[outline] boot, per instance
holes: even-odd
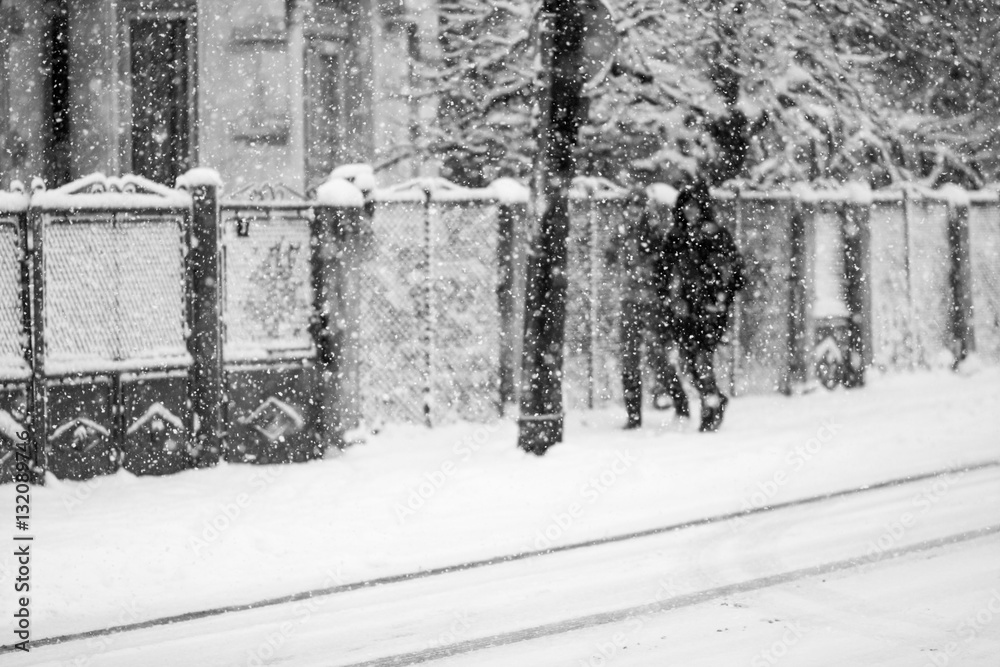
[[[690,418],[690,407],[688,398],[682,389],[670,396],[676,415],[681,418]]]
[[[719,394],[707,396],[703,402],[701,418],[701,423],[699,429],[700,432],[714,432],[718,430],[723,420],[725,410],[728,403],[728,399],[725,395]]]

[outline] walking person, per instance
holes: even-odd
[[[680,190],[674,207],[673,223],[655,257],[658,299],[657,314],[660,318],[665,344],[675,349],[679,366],[690,377],[701,398],[700,432],[716,431],[722,423],[728,399],[718,388],[713,367],[714,352],[723,340],[729,326],[735,294],[745,286],[742,260],[731,234],[715,220],[708,184],[699,181]],[[687,415],[690,408],[677,372],[667,372],[664,378],[666,390],[678,415]]]
[[[668,357],[669,351],[665,344],[670,338],[665,332],[663,318],[659,316],[659,304],[656,258],[663,244],[663,228],[647,205],[648,198],[645,191],[633,191],[628,204],[625,227],[616,239],[615,260],[620,262],[623,277],[620,321],[621,331],[623,396],[627,415],[626,430],[642,426],[643,383],[643,361],[652,370],[654,379],[653,392],[653,405],[658,409],[668,409],[672,404],[667,387],[680,386],[676,373]],[[684,403],[682,416],[689,416]]]

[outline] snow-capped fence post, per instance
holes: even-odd
[[[969,353],[975,352],[975,340],[973,322],[973,313],[972,282],[968,224],[970,199],[968,193],[957,186],[946,186],[941,189],[941,194],[947,198],[948,204],[947,228],[949,252],[949,275],[952,334],[955,342],[955,360],[956,364],[965,359]]]
[[[844,293],[849,313],[848,330],[848,353],[845,361],[843,383],[847,388],[863,386],[865,381],[865,369],[871,362],[871,290],[869,282],[870,270],[870,232],[869,228],[872,204],[871,192],[866,189],[864,196],[859,196],[844,205],[841,219],[844,259]]]
[[[225,456],[225,393],[223,372],[222,325],[221,311],[222,307],[221,234],[219,192],[223,184],[216,171],[197,167],[178,178],[177,186],[189,192],[193,201],[190,228],[190,248],[186,257],[187,291],[189,296],[188,319],[189,336],[187,346],[192,359],[189,395],[192,412],[191,432],[196,444],[192,449],[197,453],[196,466],[212,466]]]
[[[516,379],[519,374],[520,365],[522,317],[523,313],[524,283],[517,278],[524,275],[524,250],[523,235],[526,230],[527,208],[530,193],[527,187],[511,178],[502,178],[493,182],[490,187],[498,199],[498,237],[497,248],[498,274],[497,295],[501,326],[501,338],[499,380],[500,403],[503,409],[509,404],[516,403],[519,394]]]
[[[345,433],[360,424],[359,350],[360,306],[360,257],[370,239],[372,203],[368,197],[373,189],[370,168],[368,178],[358,175],[349,179],[340,177],[337,170],[316,190],[312,234],[318,246],[312,250],[312,276],[314,299],[313,337],[318,350],[319,382],[318,393],[320,421],[317,429],[327,442],[341,448],[345,445]]]

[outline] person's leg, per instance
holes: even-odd
[[[625,300],[622,304],[621,335],[623,395],[627,414],[626,428],[636,428],[641,426],[642,392],[641,357],[642,329],[637,304]]]
[[[673,341],[674,335],[661,323],[651,332],[650,341],[647,345],[648,360],[655,376],[654,405],[659,409],[666,409],[672,406],[679,416],[686,417],[690,414],[689,406],[678,369],[680,363],[679,354]]]
[[[728,400],[718,388],[714,372],[714,350],[707,346],[697,345],[691,347],[688,355],[691,375],[701,398],[702,411],[700,431],[714,431],[718,429],[722,421]]]

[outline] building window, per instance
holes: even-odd
[[[282,19],[272,19],[256,24],[234,29],[230,45],[234,66],[235,76],[242,82],[247,96],[234,121],[233,140],[249,144],[284,145],[288,143],[290,135],[288,60],[287,36]]]

